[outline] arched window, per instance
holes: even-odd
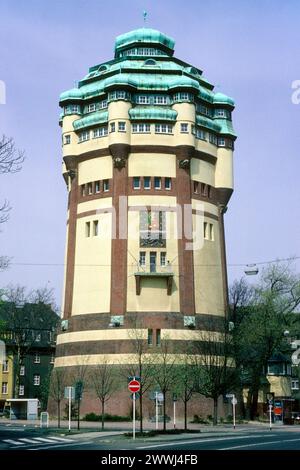
[[[147,59],[144,63],[144,65],[149,66],[156,65],[156,61],[153,59]]]

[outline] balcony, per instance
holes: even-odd
[[[136,295],[140,295],[141,291],[142,283],[142,279],[165,279],[166,283],[167,295],[170,296],[172,292],[172,289],[174,273],[171,265],[161,266],[157,266],[151,263],[150,266],[138,266],[138,271],[134,273],[135,278],[136,282]]]

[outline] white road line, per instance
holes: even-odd
[[[68,438],[64,438],[53,436],[48,436],[48,439],[50,439],[54,441],[69,442],[73,442],[73,440]]]
[[[22,442],[9,439],[4,440],[2,441],[10,444],[16,445],[20,446],[18,445],[24,445],[24,443]]]
[[[53,440],[46,438],[38,437],[34,439],[36,440],[48,443],[53,443]]]
[[[237,446],[223,448],[217,449],[220,450],[228,450],[240,448],[244,448],[249,447],[266,445],[271,444],[275,444],[275,443],[279,444],[285,442],[287,442],[300,441],[300,438],[296,438],[298,439],[288,439],[272,441],[267,441],[260,443],[256,443],[248,444]]]
[[[18,440],[23,441],[27,443],[41,444],[41,442],[37,442],[36,440],[27,438],[21,438]]]
[[[222,441],[237,439],[257,438],[269,436],[269,434],[264,434],[266,435],[254,436],[249,435],[247,436],[236,436],[220,438],[216,438],[197,440],[177,441],[169,443],[162,444],[158,444],[158,445],[154,444],[150,446],[137,447],[137,449],[142,449],[153,448],[162,447],[173,446],[191,444]]]
[[[71,444],[65,443],[54,445],[56,444],[49,446],[45,446],[37,448],[30,448],[26,450],[29,450],[36,451],[43,450],[52,449],[56,447],[63,447],[80,446],[91,444],[93,444],[93,441],[88,441],[86,442],[78,442]]]

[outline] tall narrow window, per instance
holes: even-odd
[[[153,345],[153,329],[148,329],[148,345]]]
[[[208,227],[208,223],[206,222],[204,222],[204,237],[205,239],[209,239]]]
[[[90,222],[86,222],[85,227],[85,233],[86,237],[90,237]]]
[[[219,138],[218,141],[218,145],[221,147],[225,147],[225,138]]]
[[[2,365],[2,372],[9,372],[9,364],[8,360],[4,360],[3,364]]]
[[[98,220],[94,220],[96,221],[93,221],[93,236],[98,236]]]
[[[111,133],[115,132],[115,124],[113,121],[110,125],[110,131]]]
[[[81,185],[81,195],[84,196],[86,195],[85,184]]]
[[[193,187],[194,193],[198,194],[199,187],[199,183],[198,181],[194,181],[193,183]]]
[[[140,177],[134,177],[133,180],[133,188],[136,189],[140,189]]]
[[[20,385],[19,388],[19,396],[24,396],[25,390],[24,389],[24,385]]]
[[[96,181],[95,184],[95,193],[99,193],[100,191],[100,181]]]
[[[161,331],[162,330],[158,329],[156,331],[156,346],[160,346],[161,344]]]
[[[154,188],[157,189],[161,189],[161,177],[155,177],[154,180]]]
[[[160,265],[162,266],[166,266],[166,252],[161,252],[160,255]]]
[[[88,183],[88,195],[91,195],[93,192],[93,187],[92,183]]]
[[[110,180],[106,179],[104,180],[103,181],[103,191],[105,192],[109,191],[109,181]]]
[[[144,177],[144,189],[150,189],[151,187],[151,178],[149,177]]]
[[[40,375],[36,374],[35,373],[33,380],[34,378],[33,382],[34,386],[39,386],[40,384]]]
[[[7,394],[8,392],[8,382],[2,382],[2,394]]]
[[[146,252],[142,251],[144,252],[140,252],[139,257],[139,264],[141,267],[145,267],[146,265]]]
[[[20,367],[20,376],[25,376],[25,367],[26,366],[22,365]]]
[[[171,178],[169,177],[165,177],[165,189],[167,190],[171,190]]]
[[[211,241],[214,241],[214,225],[212,224],[210,224],[209,229],[209,237]]]
[[[65,135],[64,144],[67,145],[71,143],[71,136],[69,135]]]

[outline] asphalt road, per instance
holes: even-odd
[[[300,427],[283,428],[270,431],[266,428],[262,429],[249,429],[217,431],[195,435],[174,436],[163,436],[154,438],[140,439],[133,440],[122,435],[101,436],[91,433],[83,435],[65,435],[53,433],[34,428],[24,428],[16,425],[6,426],[0,425],[0,450],[8,450],[12,451],[25,450],[37,451],[42,450],[52,451],[61,450],[97,450],[101,451],[108,450],[121,450],[126,454],[126,450],[161,451],[171,451],[218,450],[228,451],[241,450],[300,450]]]

